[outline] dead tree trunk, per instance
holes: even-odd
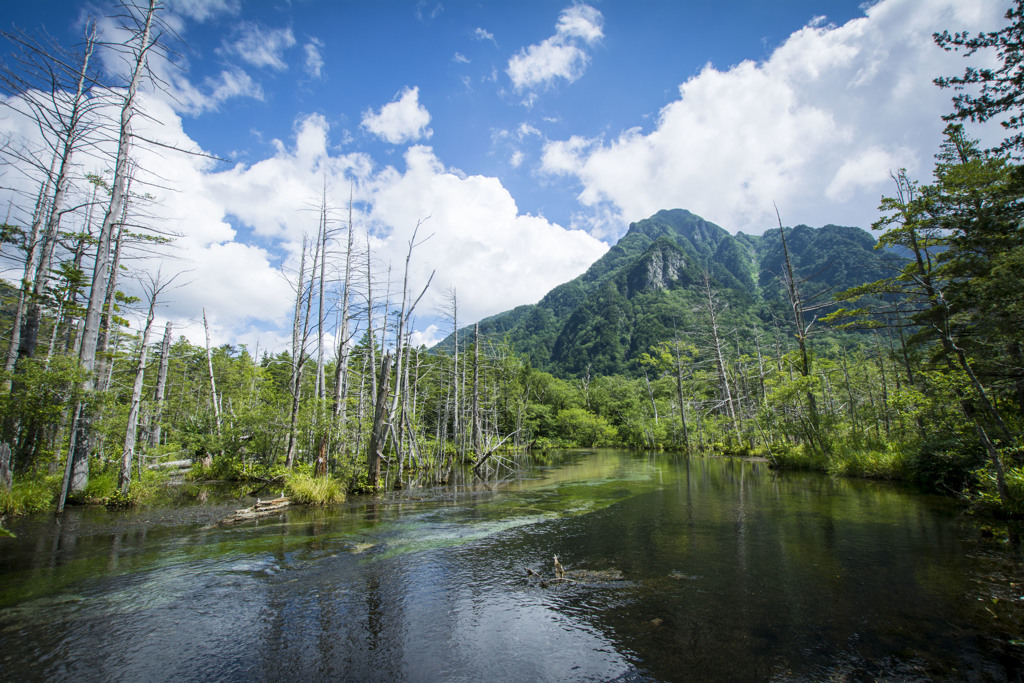
[[[480,339],[479,332],[479,324],[475,323],[474,328],[473,386],[473,391],[471,413],[471,425],[472,432],[471,436],[475,462],[480,463],[483,455],[482,446],[480,416],[480,378],[479,371],[480,367],[479,356]]]
[[[134,459],[138,428],[138,422],[141,403],[148,348],[148,342],[155,314],[156,301],[161,288],[158,279],[153,284],[147,317],[143,332],[139,354],[135,369],[135,374],[127,424],[119,478],[119,488],[122,493],[127,493],[131,479],[131,466]]]
[[[289,388],[292,400],[291,405],[285,467],[289,469],[293,467],[296,455],[298,438],[297,427],[300,406],[302,377],[306,359],[305,336],[304,332],[307,327],[308,317],[303,317],[303,305],[305,294],[305,266],[307,250],[307,241],[304,237],[296,288],[295,308],[293,317],[291,371]]]
[[[89,375],[83,386],[87,398],[76,412],[74,448],[70,455],[58,502],[58,512],[62,513],[67,491],[83,491],[88,482],[89,472],[88,459],[92,434],[93,413],[89,397],[95,389],[96,354],[100,320],[107,292],[111,245],[115,224],[121,215],[126,198],[125,191],[129,170],[129,153],[132,137],[132,120],[137,108],[136,95],[146,68],[148,53],[152,46],[151,36],[158,6],[157,0],[150,0],[134,51],[131,79],[122,101],[114,179],[109,202],[100,231],[95,260],[92,286],[83,329],[80,361],[83,368]]]
[[[166,325],[161,350],[157,381],[154,393],[154,408],[150,420],[150,427],[148,435],[148,447],[153,448],[159,445],[162,426],[162,417],[166,387],[172,331],[172,322],[168,321]]]
[[[370,489],[376,490],[380,488],[380,466],[387,435],[387,404],[389,389],[391,358],[390,353],[385,353],[382,361],[375,399],[374,415],[367,455],[367,466]]]
[[[717,372],[719,379],[721,394],[726,407],[726,413],[729,418],[737,440],[742,440],[737,419],[729,380],[718,327],[719,304],[712,290],[709,276],[705,272],[704,277],[704,286],[707,304],[706,308],[709,322]]]
[[[796,336],[801,357],[800,373],[806,379],[810,378],[812,369],[807,343],[810,325],[805,323],[804,314],[804,303],[801,298],[799,287],[795,275],[781,219],[777,212],[784,257],[785,269],[784,282],[791,305],[796,331]],[[816,400],[809,381],[806,394],[810,423],[808,433],[809,440],[813,446],[816,440],[819,448],[823,453],[824,445],[820,438],[819,419]]]
[[[215,423],[216,434],[220,435],[222,423],[221,419],[220,408],[212,357],[211,340],[207,316],[204,307],[202,311],[203,317],[205,336],[205,347],[207,366],[208,379],[210,384],[211,394],[211,400]]]

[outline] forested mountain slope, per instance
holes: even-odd
[[[580,276],[551,290],[536,304],[522,306],[479,321],[481,336],[508,339],[517,351],[527,354],[534,366],[562,376],[635,372],[637,358],[661,341],[702,335],[709,290],[722,309],[722,325],[737,338],[753,337],[755,330],[770,330],[774,321],[787,320],[788,301],[779,275],[785,271],[782,243],[778,229],[760,235],[733,234],[684,209],[662,210],[651,217],[631,224],[622,239]],[[803,286],[806,296],[826,299],[833,292],[888,276],[901,260],[891,253],[875,250],[875,238],[859,228],[830,225],[817,229],[802,225],[786,229],[791,259],[798,278],[808,278]],[[472,335],[471,326],[460,331],[460,345]],[[451,335],[437,347],[451,349],[455,340]]]

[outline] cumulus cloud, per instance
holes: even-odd
[[[347,206],[350,188],[354,188],[356,244],[371,243],[381,282],[390,264],[396,274],[403,267],[409,240],[417,222],[425,219],[418,238],[427,238],[414,252],[409,291],[419,293],[433,270],[437,273],[417,312],[417,342],[429,343],[448,333],[435,318],[449,286],[458,292],[461,321],[468,322],[538,299],[552,287],[580,274],[608,247],[582,230],[569,230],[542,217],[522,213],[498,178],[467,174],[445,166],[430,147],[416,145],[405,151],[404,168],[378,167],[363,153],[339,153],[330,142],[330,126],[322,115],[300,117],[289,140],[276,141],[274,154],[254,163],[230,166],[210,159],[140,146],[134,153],[141,169],[136,189],[154,194],[154,202],[136,220],[176,237],[174,244],[151,258],[132,258],[132,268],[153,273],[160,268],[165,279],[180,271],[177,286],[162,300],[160,319],[173,321],[175,330],[199,344],[203,338],[202,313],[206,310],[214,343],[243,343],[271,350],[285,349],[294,294],[289,279],[294,277],[303,236],[316,234],[319,217],[315,208],[326,181],[329,203],[337,209]],[[139,117],[139,135],[181,149],[199,149],[183,130],[181,117],[164,101],[146,97],[146,117]],[[0,132],[23,138],[35,134],[33,127],[9,114],[0,115]],[[30,197],[32,185],[28,178],[22,192]],[[0,189],[0,201],[9,199],[10,191]],[[82,216],[68,216],[69,228]]]
[[[418,102],[418,87],[404,89],[397,100],[383,106],[378,114],[370,110],[365,112],[361,124],[365,129],[392,144],[396,144],[428,138],[432,135],[432,131],[428,126],[431,114]]]
[[[582,77],[590,58],[584,47],[600,40],[603,36],[603,17],[599,11],[587,5],[579,4],[563,10],[556,25],[556,34],[539,43],[523,48],[509,60],[506,71],[517,91],[526,91],[539,87],[549,87],[561,79],[570,83]],[[526,102],[532,102],[532,98],[527,97]]]
[[[520,213],[513,198],[497,178],[464,174],[444,166],[430,147],[416,145],[406,151],[404,173],[391,168],[377,176],[373,184],[370,219],[388,228],[388,237],[382,251],[391,254],[398,264],[417,222],[429,216],[418,236],[434,235],[414,251],[416,281],[421,288],[431,270],[437,270],[433,285],[424,298],[423,311],[443,307],[442,293],[452,286],[459,297],[460,318],[469,322],[522,304],[535,302],[551,288],[580,274],[609,247],[581,230],[568,230],[541,217]]]
[[[1003,10],[995,1],[941,0],[923,4],[914,0],[883,0],[866,9],[866,16],[835,27],[816,21],[792,35],[763,62],[746,61],[724,70],[709,64],[679,87],[679,97],[660,110],[653,129],[632,128],[610,139],[575,137],[546,143],[541,166],[547,173],[566,176],[580,182],[579,200],[596,214],[617,213],[622,225],[667,207],[685,207],[730,229],[760,232],[773,223],[773,202],[779,204],[786,222],[871,224],[880,194],[888,189],[888,170],[902,166],[927,175],[932,160],[910,151],[937,148],[950,95],[931,84],[934,77],[963,70],[963,57],[946,53],[933,45],[932,32],[952,26],[975,31],[998,24]]]

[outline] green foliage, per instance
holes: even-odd
[[[616,430],[605,418],[596,415],[581,407],[571,407],[559,411],[555,419],[555,431],[565,442],[576,446],[591,447],[612,445],[616,443]]]

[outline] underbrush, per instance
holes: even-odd
[[[773,468],[828,472],[828,464],[824,456],[802,445],[784,444],[772,446],[769,459]]]
[[[168,473],[156,470],[144,470],[140,481],[137,475],[132,479],[126,492],[122,492],[118,486],[119,472],[115,467],[110,467],[98,473],[91,473],[89,481],[83,493],[75,498],[80,502],[106,505],[110,507],[131,507],[144,504],[151,499],[166,482],[168,478]]]
[[[834,476],[853,477],[892,480],[902,480],[907,478],[907,462],[903,453],[897,448],[891,446],[880,449],[863,450],[859,449],[843,449],[838,452],[830,454],[827,466],[827,472]]]
[[[1024,466],[1010,466],[1004,468],[1004,475],[1008,498],[1005,502],[1001,500],[998,491],[996,475],[991,465],[987,464],[974,471],[975,485],[965,496],[974,508],[1000,516],[1007,516],[1017,518],[1024,517]]]
[[[253,461],[245,461],[226,455],[212,458],[209,465],[204,465],[203,459],[197,459],[187,473],[186,478],[191,481],[218,480],[237,482],[257,482],[282,481],[288,472],[283,465],[267,465]]]
[[[61,479],[58,475],[47,477],[16,480],[11,490],[0,489],[0,516],[14,516],[45,511],[53,509]]]

